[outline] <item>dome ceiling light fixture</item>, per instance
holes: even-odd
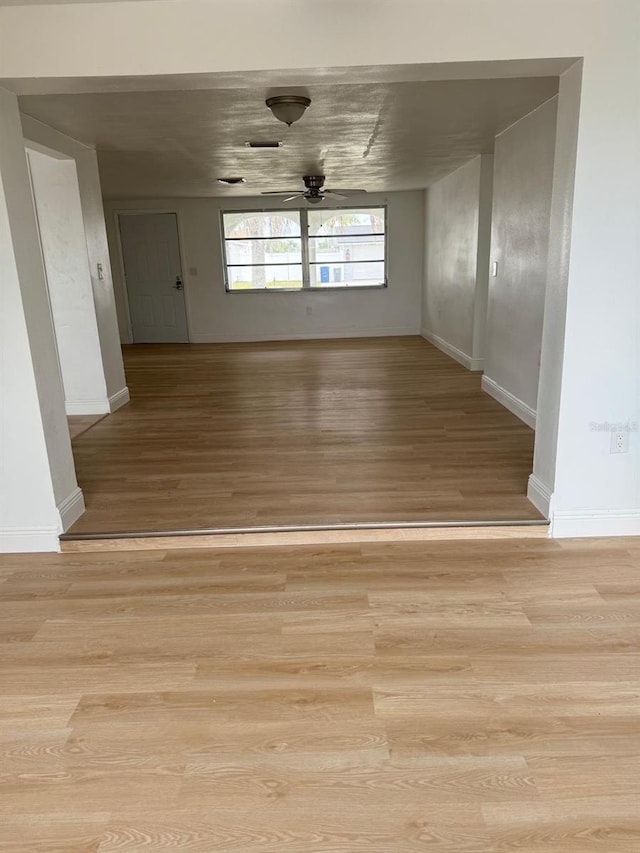
[[[271,97],[266,100],[266,104],[276,118],[289,126],[300,119],[312,101],[307,97],[296,95],[279,95]]]

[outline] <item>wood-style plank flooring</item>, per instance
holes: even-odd
[[[67,420],[69,432],[71,439],[76,438],[107,416],[103,414],[97,415],[73,415],[67,416]]]
[[[193,851],[197,853],[507,853],[638,853],[640,843],[640,540],[615,540],[433,543],[305,548],[5,556],[0,564],[1,720],[0,849],[9,853],[113,853],[117,851]]]
[[[419,337],[242,344],[126,346],[123,351],[132,402],[73,440],[78,481],[83,490],[87,509],[70,533],[373,522],[540,519],[525,493],[532,464],[534,433],[480,389],[480,374],[471,373]]]

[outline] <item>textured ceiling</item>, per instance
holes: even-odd
[[[273,117],[264,104],[265,97],[278,91],[269,86],[250,88],[37,95],[20,96],[21,111],[97,148],[105,197],[122,198],[255,195],[263,190],[296,188],[303,174],[326,174],[328,186],[347,186],[382,191],[423,188],[479,153],[492,150],[494,135],[554,95],[559,84],[556,77],[308,85],[302,91],[313,99],[303,119],[289,129]],[[250,150],[243,144],[248,140],[284,140],[284,147],[274,150]],[[243,175],[248,183],[229,189],[215,182],[223,175]]]
[[[86,3],[84,4],[107,2],[121,2],[121,0],[0,0],[0,6],[18,6],[41,5],[56,5]]]

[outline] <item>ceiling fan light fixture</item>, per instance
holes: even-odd
[[[279,190],[263,191],[261,195],[272,196],[286,196],[282,202],[290,202],[298,199],[302,199],[308,203],[314,205],[320,204],[328,195],[332,199],[346,199],[349,195],[367,193],[365,189],[324,189],[325,175],[305,175],[302,179],[305,189]]]
[[[276,118],[282,122],[290,126],[301,118],[311,102],[309,98],[298,95],[278,95],[267,99],[266,104]]]
[[[221,177],[217,179],[218,182],[227,185],[235,185],[239,184],[246,183],[246,179],[243,177],[239,177],[233,176],[231,177]]]

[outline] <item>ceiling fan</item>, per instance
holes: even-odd
[[[305,190],[269,191],[263,192],[264,195],[283,196],[288,196],[282,200],[288,202],[300,198],[305,200],[311,204],[317,204],[322,202],[326,196],[330,196],[336,199],[344,199],[352,195],[357,194],[366,193],[365,189],[345,189],[341,188],[337,190],[323,188],[325,179],[324,175],[303,176]]]

